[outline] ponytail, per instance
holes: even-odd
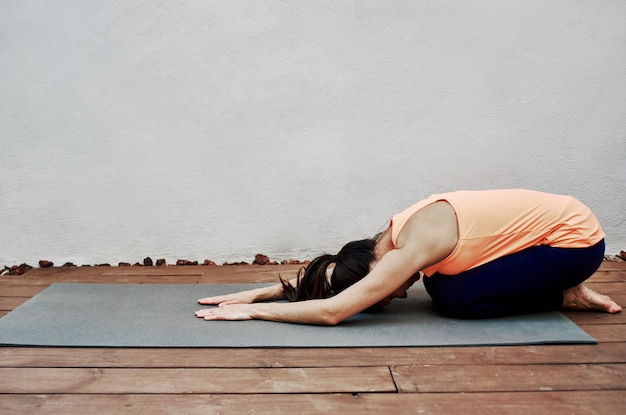
[[[296,287],[292,286],[289,282],[280,277],[280,281],[282,285],[285,298],[290,301],[297,301],[328,298],[342,291],[357,282],[369,273],[371,263],[375,260],[376,239],[365,239],[358,241],[354,241],[347,244],[335,255],[324,254],[316,258],[305,268],[301,268],[298,273]],[[331,284],[327,278],[327,268],[334,263],[335,267],[331,276]]]
[[[333,263],[334,255],[325,254],[316,258],[306,267],[301,268],[298,273],[297,279],[297,283],[295,288],[287,281],[280,277],[280,279],[286,299],[290,301],[299,301],[311,299],[320,299],[327,298],[333,295],[332,289],[326,276],[327,268]]]

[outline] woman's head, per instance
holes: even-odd
[[[325,254],[316,258],[305,268],[301,269],[298,275],[298,282],[295,288],[287,281],[281,279],[286,298],[290,301],[299,301],[303,300],[327,298],[339,293],[363,278],[369,273],[371,264],[376,260],[376,250],[377,238],[349,242],[335,255]],[[330,265],[334,265],[330,278],[326,278]]]

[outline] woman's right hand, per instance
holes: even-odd
[[[204,305],[219,305],[242,304],[249,304],[255,302],[257,296],[252,290],[248,290],[250,291],[245,291],[223,295],[203,298],[198,300],[198,303]]]

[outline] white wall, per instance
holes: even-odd
[[[252,259],[258,251],[275,259],[306,258],[339,248],[346,241],[374,234],[393,213],[434,192],[462,189],[523,187],[574,195],[593,208],[606,230],[609,254],[626,247],[626,2],[593,0],[535,1],[233,1],[144,1],[110,0],[101,2],[20,0],[0,2],[0,266],[48,259],[58,263],[140,262],[146,255],[155,258],[227,261]]]

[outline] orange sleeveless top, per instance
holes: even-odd
[[[598,221],[589,208],[571,196],[549,194],[536,191],[519,189],[504,190],[464,191],[433,195],[415,204],[392,218],[392,241],[395,246],[401,230],[412,215],[427,205],[444,200],[454,208],[457,217],[459,234],[459,240],[453,252],[445,259],[423,270],[424,274],[429,276],[435,273],[454,275],[532,246],[545,245],[564,248],[584,248],[592,246],[601,241],[605,235]]]

